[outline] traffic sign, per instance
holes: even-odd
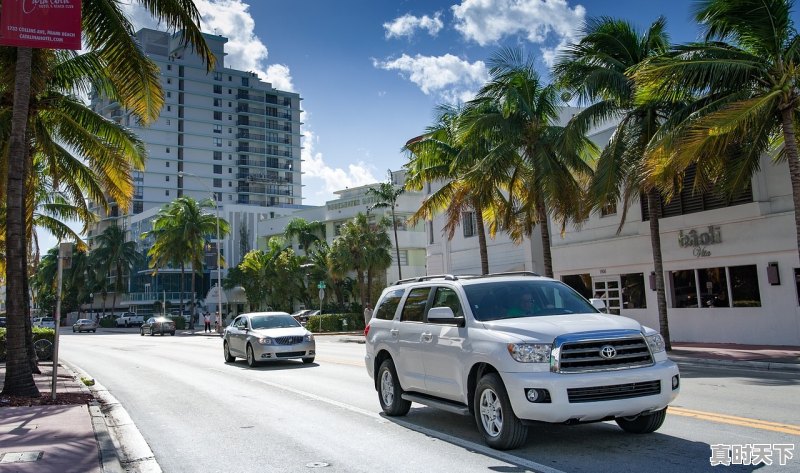
[[[325,289],[326,287],[326,285],[324,281],[320,281],[317,286],[318,289]]]

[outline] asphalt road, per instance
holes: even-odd
[[[510,452],[497,452],[484,446],[471,418],[443,412],[415,404],[405,418],[389,418],[382,415],[376,393],[363,365],[364,344],[345,343],[342,336],[318,336],[316,362],[310,365],[285,360],[250,370],[242,359],[230,365],[223,362],[221,338],[204,336],[140,337],[134,329],[101,329],[97,334],[61,334],[61,358],[80,367],[108,389],[127,410],[165,472],[290,472],[315,470],[349,472],[466,472],[479,471],[512,472],[535,471],[593,472],[800,471],[800,402],[799,374],[709,367],[682,366],[683,388],[662,429],[650,435],[624,434],[613,422],[577,426],[541,425],[532,428],[526,446]],[[775,464],[710,466],[711,445],[791,444],[794,456],[785,467]]]

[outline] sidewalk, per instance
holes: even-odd
[[[122,473],[123,469],[110,437],[104,416],[96,402],[67,405],[38,405],[11,407],[0,396],[0,473]],[[728,344],[673,343],[673,348],[668,357],[680,363],[702,364],[765,370],[790,370],[800,372],[800,347],[759,346]],[[92,396],[75,372],[60,363],[57,381],[57,397],[69,397]],[[52,374],[52,363],[40,363],[42,373],[33,376],[43,398],[50,398]],[[314,334],[318,336],[339,336],[341,342],[364,343],[364,336],[360,331]],[[0,363],[0,389],[5,380],[5,363]],[[204,334],[201,329],[193,335],[219,338],[219,334]],[[181,335],[192,335],[190,331],[182,331]]]
[[[51,397],[53,362],[39,362],[41,374],[34,374],[34,380],[42,397],[25,406],[10,406],[9,399],[0,397],[0,473],[59,473],[64,472],[87,473],[121,473],[123,470],[118,460],[103,417],[89,390],[72,370],[60,363],[57,372],[55,401]],[[5,363],[0,363],[0,390],[4,384],[6,369]]]

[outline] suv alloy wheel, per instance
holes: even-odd
[[[527,437],[528,429],[516,416],[513,411],[504,385],[499,375],[495,373],[488,373],[481,378],[476,388],[475,395],[474,412],[477,425],[485,441],[490,447],[501,450],[515,449],[525,443]]]
[[[387,359],[381,365],[378,371],[378,388],[379,400],[383,411],[390,416],[403,416],[407,414],[410,409],[411,402],[401,398],[403,391],[398,380],[394,363],[391,359]]]

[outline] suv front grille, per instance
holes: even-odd
[[[633,398],[661,394],[661,384],[659,380],[613,385],[567,389],[568,397],[570,403],[578,403],[613,400]]]
[[[557,352],[557,362],[553,367],[555,372],[566,373],[581,373],[588,372],[620,370],[647,366],[651,366],[654,362],[644,337],[639,332],[632,336],[631,332],[615,333],[608,333],[600,332],[595,334],[587,333],[574,336],[555,344],[560,348]],[[623,335],[603,337],[603,335]]]
[[[285,336],[283,337],[279,337],[275,338],[276,344],[281,345],[290,345],[302,343],[304,336]]]

